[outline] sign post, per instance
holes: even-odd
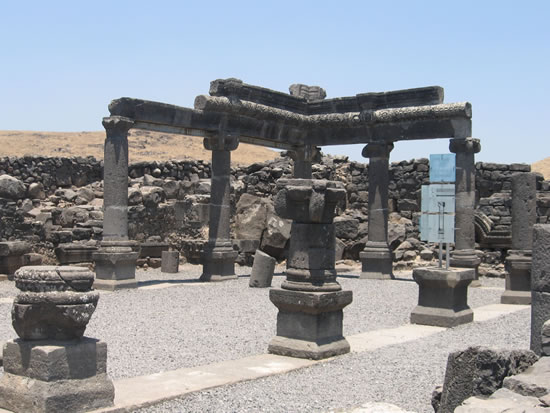
[[[456,173],[455,160],[455,154],[443,154],[441,155],[430,155],[430,185],[422,185],[421,194],[421,211],[420,226],[421,240],[431,242],[435,242],[439,243],[439,267],[442,268],[443,255],[442,248],[442,244],[445,243],[446,253],[445,268],[448,269],[450,256],[449,251],[449,244],[454,242],[455,196],[455,185],[454,185]]]

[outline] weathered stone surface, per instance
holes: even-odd
[[[449,354],[440,405],[438,413],[451,413],[465,400],[473,396],[489,396],[502,386],[504,379],[509,376],[523,372],[537,360],[537,356],[532,351],[522,350],[503,351],[484,347],[471,347],[463,351],[459,351]]]
[[[243,194],[237,203],[235,217],[235,237],[238,239],[244,239],[261,240],[263,231],[266,227],[268,213],[272,208],[267,200],[250,194]]]
[[[465,400],[463,404],[457,407],[454,411],[456,413],[532,413],[539,413],[547,412],[548,408],[536,397],[526,397],[504,388],[502,388],[493,393],[489,398],[471,397]]]
[[[29,198],[34,199],[44,199],[46,196],[44,189],[43,184],[39,182],[34,182],[30,184],[27,190],[27,194]]]
[[[276,259],[263,252],[259,250],[257,250],[254,257],[254,261],[251,272],[249,284],[250,287],[263,288],[270,287],[272,280],[276,263]]]
[[[28,412],[32,413],[81,412],[113,405],[114,387],[106,372],[107,350],[106,344],[90,338],[85,339],[59,342],[53,341],[36,341],[28,342],[21,340],[16,340],[6,343],[4,354],[4,374],[0,380],[0,407],[19,413]]]
[[[416,413],[411,411],[403,409],[395,405],[389,403],[381,402],[370,402],[362,404],[360,407],[353,408],[349,410],[338,410],[338,413]]]
[[[522,372],[521,373],[510,377],[506,377],[503,382],[503,386],[506,388],[524,396],[541,397],[548,395],[550,392],[550,358],[546,357],[542,357]]]
[[[543,324],[550,319],[550,293],[536,291],[532,290],[531,295],[531,330],[530,349],[540,356],[541,352],[541,345],[542,337],[541,332]]]
[[[93,262],[93,253],[97,251],[97,247],[95,246],[78,243],[69,243],[67,244],[61,244],[55,249],[55,253],[58,260],[61,265],[85,262]]]
[[[417,268],[413,270],[413,277],[419,286],[419,297],[418,304],[411,313],[411,323],[447,327],[452,327],[473,321],[473,313],[467,302],[467,287],[475,277],[474,269],[454,268],[447,269],[434,267],[427,268]]]
[[[261,249],[277,259],[281,254],[291,235],[291,220],[284,219],[274,214],[268,214],[267,219],[267,227],[263,234],[260,246]]]
[[[512,248],[515,250],[531,250],[533,238],[533,226],[536,222],[536,218],[537,214],[536,210],[537,206],[536,189],[536,177],[534,173],[518,173],[512,177]]]
[[[100,295],[96,292],[90,291],[95,275],[90,271],[81,267],[59,266],[28,266],[20,269],[14,275],[15,284],[21,291],[14,301],[12,312],[12,323],[15,330],[20,337],[26,340],[41,340],[48,339],[65,340],[82,337],[87,324],[95,310]]]
[[[0,243],[0,257],[4,257],[16,255],[22,255],[31,251],[31,246],[28,242],[20,241],[5,241]]]
[[[162,251],[162,255],[161,272],[168,273],[178,273],[179,267],[179,251]]]
[[[334,218],[334,222],[335,232],[336,237],[340,239],[353,239],[357,236],[358,232],[359,222],[358,220],[350,217],[339,216]]]
[[[145,186],[141,188],[141,192],[143,197],[143,203],[146,207],[153,208],[157,207],[160,203],[165,201],[166,195],[163,189],[159,187],[153,186]]]
[[[16,200],[24,198],[26,192],[26,188],[23,182],[22,182],[16,178],[9,175],[0,175],[0,197],[2,197]]]
[[[550,320],[548,320],[542,325],[541,334],[541,353],[540,355],[544,357],[550,356]]]
[[[531,287],[533,291],[544,292],[550,293],[550,271],[546,270],[550,267],[550,224],[538,224],[533,226],[533,247],[531,271]]]

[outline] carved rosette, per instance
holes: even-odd
[[[205,149],[213,151],[232,151],[238,148],[239,142],[239,136],[235,135],[226,135],[218,134],[205,137],[203,143]]]
[[[479,153],[481,149],[480,140],[475,138],[458,138],[450,140],[449,148],[450,152],[455,153],[467,153],[472,154]]]
[[[91,290],[94,279],[94,273],[81,267],[63,266],[27,266],[19,269],[14,276],[16,287],[22,291],[15,298],[12,309],[12,324],[19,337],[25,340],[42,340],[46,339],[67,340],[82,337],[86,327],[97,305],[99,293]]]
[[[375,142],[367,144],[362,151],[362,156],[366,158],[389,158],[390,154],[394,147],[394,143],[380,143]]]

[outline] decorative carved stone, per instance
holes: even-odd
[[[318,86],[309,86],[302,84],[293,84],[288,88],[291,96],[301,97],[309,101],[322,100],[326,98],[326,91],[322,88]]]
[[[59,266],[27,266],[18,270],[14,275],[15,285],[22,291],[15,299],[12,311],[12,321],[14,329],[21,338],[27,340],[42,340],[46,339],[67,340],[82,337],[87,324],[95,310],[99,296],[98,293],[90,290],[94,280],[94,273],[81,267]]]
[[[16,285],[21,291],[14,301],[12,312],[13,325],[20,339],[9,341],[4,345],[3,360],[4,373],[0,380],[0,407],[19,413],[46,413],[61,412],[74,413],[92,410],[113,405],[114,387],[106,373],[107,347],[105,343],[82,336],[98,301],[99,294],[91,289],[94,278],[94,273],[81,267],[59,266],[27,266],[18,270],[14,277]]]
[[[289,253],[287,263],[286,278],[280,289],[270,289],[270,299],[279,309],[277,321],[277,336],[271,341],[268,350],[273,353],[295,357],[319,359],[349,352],[349,345],[342,334],[343,308],[352,302],[352,291],[343,291],[336,279],[336,271],[334,267],[335,241],[333,218],[336,204],[346,196],[342,183],[323,180],[293,179],[280,179],[277,184],[279,191],[275,200],[275,210],[281,217],[293,220],[292,224]]]

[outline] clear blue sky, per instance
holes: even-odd
[[[286,92],[291,83],[300,83],[323,86],[329,97],[347,96],[363,93],[435,85],[445,87],[445,102],[470,101],[473,106],[473,136],[481,139],[482,149],[477,160],[504,162],[532,162],[550,156],[550,102],[550,1],[352,1],[150,1],[0,1],[0,130],[82,131],[101,130],[101,118],[108,115],[107,105],[112,99],[125,96],[154,100],[192,107],[195,95],[208,93],[210,81],[218,78],[237,77],[248,83]],[[448,140],[397,142],[391,160],[411,159],[448,151]],[[361,147],[323,147],[324,152],[350,155],[351,159],[361,160]]]

